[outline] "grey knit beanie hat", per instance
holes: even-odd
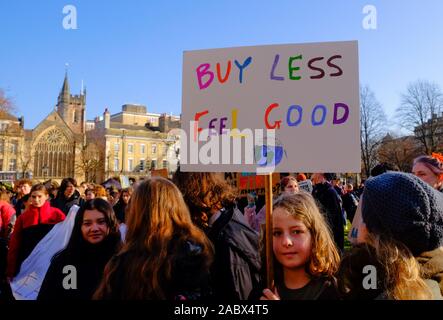
[[[397,172],[388,172],[366,181],[363,197],[362,210],[363,220],[369,232],[379,234],[389,234],[395,239],[403,243],[410,249],[414,256],[426,251],[434,250],[443,244],[443,194],[412,174]]]

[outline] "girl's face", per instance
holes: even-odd
[[[293,180],[292,180],[286,185],[285,190],[285,192],[288,194],[294,194],[298,192],[299,192],[299,187],[297,182]]]
[[[31,205],[38,208],[43,206],[47,200],[48,199],[48,195],[42,191],[33,191],[30,198],[31,200]]]
[[[19,187],[19,190],[23,196],[24,195],[29,194],[31,190],[31,186],[29,184],[25,183],[23,184]]]
[[[273,212],[273,248],[274,254],[278,262],[282,264],[283,268],[291,269],[304,268],[305,265],[309,260],[312,248],[312,243],[311,234],[303,222],[299,219],[292,217],[287,211],[282,208],[276,208]]]
[[[109,228],[106,222],[105,215],[101,212],[95,209],[93,210],[86,210],[84,214],[81,229],[82,235],[84,240],[92,244],[97,244],[103,241],[109,233]]]
[[[129,202],[131,196],[130,195],[128,192],[124,192],[122,195],[122,199],[125,204],[127,205]]]
[[[71,197],[74,193],[75,189],[74,185],[70,183],[68,183],[66,188],[64,194],[67,198]]]
[[[88,190],[85,195],[86,200],[91,200],[95,198],[95,196],[94,192],[93,192],[90,190]]]
[[[433,172],[425,165],[419,162],[414,165],[414,166],[412,170],[413,174],[420,178],[422,180],[430,185],[434,188],[438,188],[441,184],[441,182],[438,176]]]

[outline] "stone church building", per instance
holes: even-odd
[[[39,180],[45,180],[52,179],[60,181],[66,177],[75,177],[80,183],[82,179],[82,174],[77,172],[80,151],[85,142],[85,122],[86,92],[81,92],[80,95],[71,95],[69,85],[67,74],[66,74],[61,91],[58,97],[56,108],[32,130],[32,134],[28,135],[26,142],[29,146],[32,154],[30,161],[34,179]]]

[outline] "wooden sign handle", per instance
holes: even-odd
[[[274,276],[273,267],[273,246],[272,241],[273,237],[272,232],[272,207],[273,203],[272,180],[272,173],[270,173],[265,176],[265,194],[266,216],[265,241],[266,245],[266,266],[267,284],[267,288],[273,289]]]

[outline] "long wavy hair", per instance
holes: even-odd
[[[371,292],[362,287],[363,279],[366,275],[362,269],[369,264],[376,268],[377,283],[377,289],[376,294],[384,294],[384,298],[396,300],[423,300],[432,299],[432,294],[421,275],[421,270],[420,266],[408,248],[402,243],[393,239],[388,235],[381,235],[368,232],[365,242],[354,248],[347,254],[344,257],[341,264],[339,274],[339,287],[344,296],[353,299],[376,298],[370,296]]]
[[[121,299],[133,299],[137,300],[148,299],[169,299],[168,290],[171,286],[172,274],[174,263],[174,258],[179,254],[178,250],[187,240],[201,246],[203,258],[208,269],[212,261],[213,253],[212,245],[203,232],[192,223],[188,209],[178,188],[170,181],[160,177],[156,177],[144,181],[136,188],[131,198],[127,215],[127,232],[124,245],[116,257],[109,262],[105,269],[102,282],[95,294],[93,299],[107,299],[112,296]],[[117,281],[119,285],[117,290],[113,285]],[[123,279],[116,278],[123,273]]]
[[[302,221],[311,234],[312,244],[312,248],[310,256],[305,268],[306,273],[315,278],[323,276],[335,281],[335,274],[338,270],[340,262],[340,257],[338,251],[331,235],[331,231],[323,216],[320,212],[313,197],[309,194],[305,192],[301,192],[293,195],[282,195],[273,205],[273,210],[280,208],[284,210],[291,216]],[[283,281],[283,267],[274,256],[273,257],[275,279],[278,283]],[[261,249],[262,251],[262,257],[264,257],[264,242],[262,241]]]
[[[237,194],[236,190],[224,179],[223,175],[219,173],[199,172],[181,172],[179,168],[174,175],[173,180],[182,193],[185,201],[188,206],[194,223],[201,228],[205,229],[208,225],[208,221],[212,211],[217,211],[225,207],[231,206],[235,201]]]

